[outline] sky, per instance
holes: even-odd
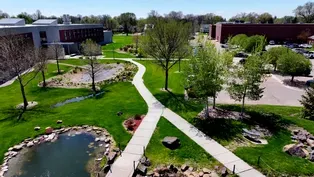
[[[171,11],[181,11],[185,14],[199,14],[214,13],[228,19],[238,13],[245,12],[254,12],[259,13],[268,12],[275,16],[280,17],[287,15],[294,15],[293,11],[297,6],[305,4],[309,0],[0,0],[0,10],[8,13],[11,15],[16,15],[21,12],[34,13],[38,8],[42,13],[43,15],[48,16],[53,15],[60,16],[64,14],[77,15],[77,14],[84,15],[97,15],[108,14],[112,16],[117,16],[124,12],[131,12],[135,13],[137,17],[146,17],[151,10],[155,10],[162,15]]]

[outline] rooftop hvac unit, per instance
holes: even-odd
[[[64,14],[63,17],[63,24],[66,25],[70,25],[71,24],[71,20],[69,14]]]

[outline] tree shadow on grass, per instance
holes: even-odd
[[[249,109],[244,112],[251,117],[243,119],[241,121],[246,124],[254,126],[254,125],[258,125],[262,127],[267,129],[273,133],[275,133],[283,129],[284,129],[291,124],[292,124],[292,122],[286,119],[282,118],[282,116],[271,112],[261,111],[256,111]],[[219,107],[223,109],[240,112],[241,110],[241,106],[237,105],[220,105]]]
[[[181,94],[173,93],[170,91],[166,91],[168,92],[160,92],[156,94],[154,94],[155,98],[161,102],[164,106],[169,108],[176,112],[179,111],[185,111],[194,110],[198,108],[199,106],[193,102],[186,101],[184,98],[184,94]]]
[[[10,124],[11,125],[15,125],[21,123],[26,122],[29,120],[27,119],[34,116],[31,115],[41,115],[49,113],[52,113],[49,111],[38,108],[34,108],[30,110],[27,110],[23,112],[24,111],[20,109],[10,108],[8,109],[1,110],[1,113],[7,116],[3,117],[5,118],[0,119],[0,123],[2,123],[6,122]],[[20,115],[22,115],[20,119],[18,119]]]

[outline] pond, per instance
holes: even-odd
[[[95,138],[92,134],[83,133],[78,135],[73,136],[69,136],[66,134],[61,134],[56,142],[44,143],[38,146],[35,146],[26,150],[26,151],[22,153],[15,159],[10,163],[13,163],[5,177],[88,177],[91,175],[87,170],[87,165],[90,158],[91,152],[92,154],[95,148],[89,148],[90,143],[94,142]]]

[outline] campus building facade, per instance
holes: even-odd
[[[31,38],[33,43],[35,47],[46,46],[57,44],[63,45],[65,49],[65,54],[75,53],[79,52],[80,44],[87,39],[91,39],[101,44],[104,42],[104,35],[103,26],[100,24],[71,24],[69,19],[65,15],[63,24],[58,24],[56,19],[42,19],[37,21],[30,25],[26,25],[24,19],[0,19],[0,36],[9,35],[15,36],[16,35],[22,35],[28,38]]]

